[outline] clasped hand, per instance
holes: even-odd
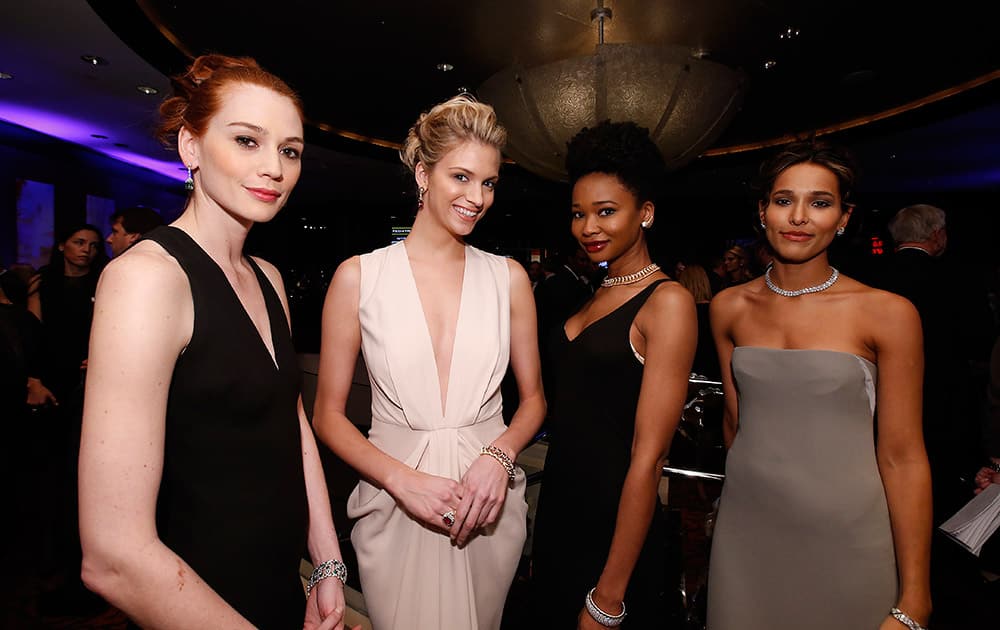
[[[344,617],[346,606],[343,590],[344,586],[339,579],[331,577],[321,581],[312,589],[306,604],[306,612],[303,630],[345,630]],[[357,625],[350,630],[360,630],[361,626]]]
[[[504,505],[509,480],[506,470],[492,457],[479,456],[472,463],[462,478],[463,499],[457,507],[455,521],[450,531],[451,538],[459,547],[463,546],[480,530],[491,525],[497,520]]]
[[[459,482],[450,479],[412,470],[394,494],[396,501],[405,512],[429,528],[449,536],[459,546],[464,546],[477,531],[494,523],[502,510],[507,491],[508,477],[505,469],[490,457],[478,457],[472,463]],[[454,522],[449,526],[442,515],[454,512]]]

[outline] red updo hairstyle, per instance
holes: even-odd
[[[167,146],[173,146],[181,128],[185,127],[196,136],[204,135],[209,121],[220,109],[226,88],[232,84],[250,84],[267,88],[290,99],[298,111],[300,118],[304,118],[302,103],[298,95],[280,78],[262,68],[254,59],[247,57],[234,57],[218,54],[210,54],[197,57],[185,72],[172,78],[174,95],[166,99],[159,107],[161,121],[156,130],[156,137]]]

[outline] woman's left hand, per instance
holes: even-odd
[[[505,468],[491,457],[480,455],[470,466],[461,479],[461,484],[464,489],[462,500],[456,511],[455,523],[451,528],[451,538],[459,546],[465,545],[478,529],[489,526],[497,520],[504,504],[509,479]]]
[[[303,630],[345,630],[344,617],[346,606],[344,595],[344,585],[335,577],[330,577],[319,582],[313,588],[307,601],[305,618]],[[360,630],[360,626],[356,626],[353,630]]]

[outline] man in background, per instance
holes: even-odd
[[[117,257],[142,237],[146,233],[164,223],[160,214],[151,208],[140,206],[133,206],[116,211],[110,217],[112,225],[111,231],[105,240],[111,248],[113,257]]]

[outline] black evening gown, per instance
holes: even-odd
[[[301,375],[283,308],[270,281],[250,258],[265,299],[277,365],[221,269],[184,231],[166,225],[147,234],[177,260],[190,280],[195,318],[192,340],[177,361],[170,386],[167,410],[164,466],[157,507],[157,524],[161,540],[195,570],[218,594],[259,629],[301,629],[306,606],[298,566],[306,551],[308,514],[297,406]]]
[[[588,591],[596,585],[605,564],[614,532],[623,484],[630,464],[635,416],[644,368],[630,345],[629,330],[635,316],[659,282],[650,285],[610,314],[589,325],[571,342],[562,327],[556,327],[547,341],[553,366],[552,423],[532,542],[532,578],[538,613],[546,620],[537,627],[552,629],[574,628]],[[658,498],[653,520],[625,596],[627,616],[621,628],[663,628],[667,622],[667,527]]]

